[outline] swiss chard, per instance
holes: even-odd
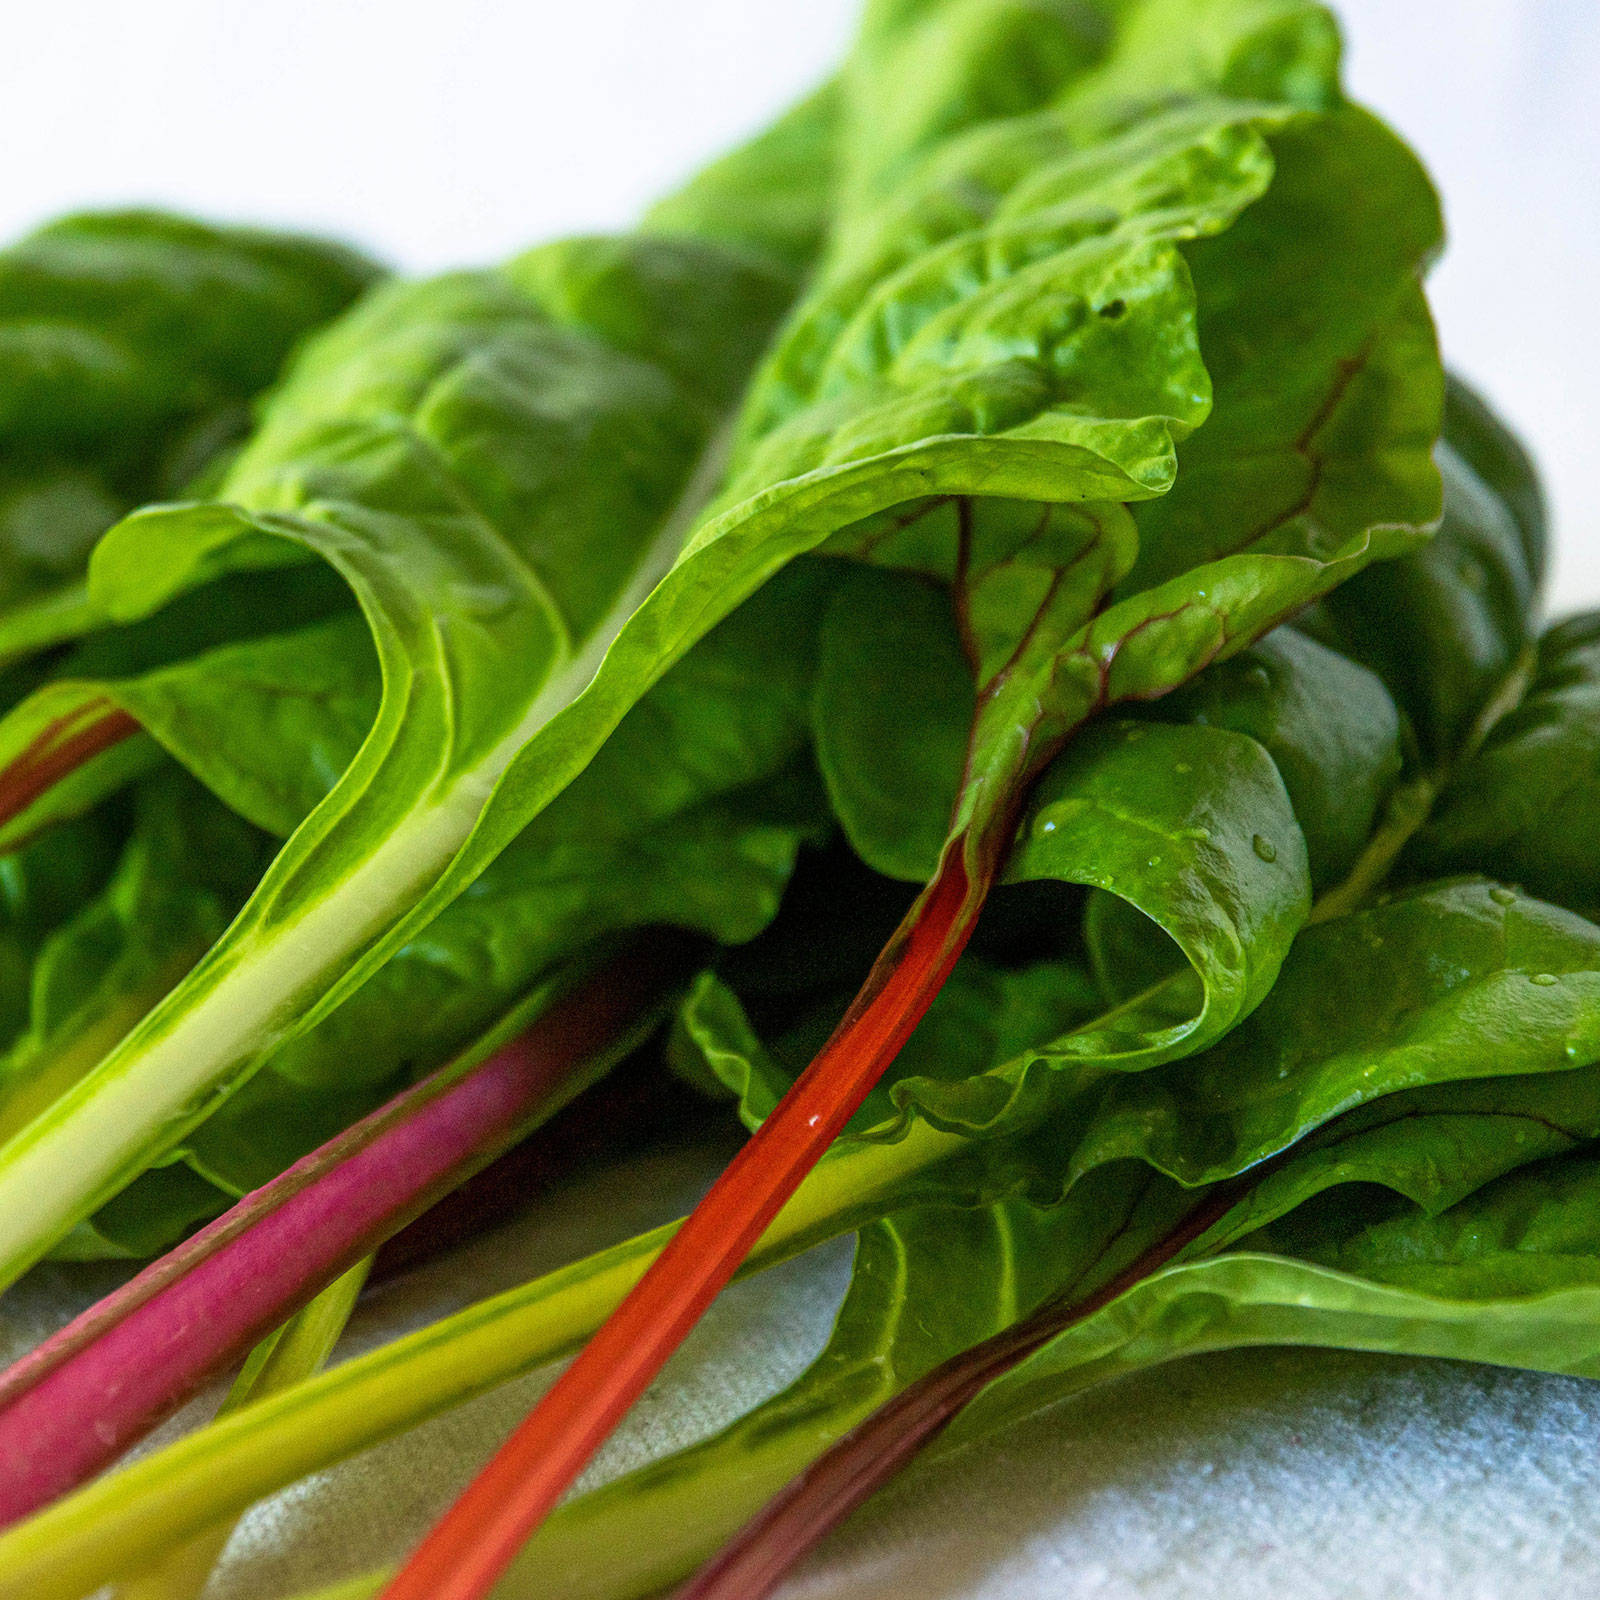
[[[74,637],[103,620],[82,586],[85,562],[96,538],[132,506],[184,492],[248,432],[251,401],[274,381],[285,358],[302,336],[340,311],[379,276],[373,263],[341,245],[262,230],[212,225],[151,211],[86,213],[51,222],[0,253],[0,663]]]
[[[1532,1158],[1598,1137],[1590,1069],[1600,1053],[1599,886],[1582,822],[1594,751],[1593,628],[1582,620],[1538,637],[1543,515],[1528,461],[1464,387],[1444,384],[1420,283],[1441,233],[1433,191],[1406,147],[1339,93],[1332,21],[1308,0],[1155,0],[1043,7],[1004,0],[883,0],[836,81],[620,238],[567,240],[489,270],[378,290],[309,346],[202,500],[135,513],[99,542],[89,570],[94,634],[13,676],[0,736],[0,846],[115,835],[124,810],[167,791],[249,840],[224,893],[163,867],[186,921],[130,911],[134,853],[91,911],[8,926],[16,1086],[0,1160],[0,1258],[12,1276],[45,1250],[145,1252],[330,1138],[317,1182],[365,1182],[339,1131],[461,1049],[611,933],[672,924],[729,947],[689,989],[668,1054],[681,1072],[733,1092],[752,1138],[692,1216],[240,1410],[0,1538],[0,1592],[73,1595],[229,1518],[256,1495],[599,1333],[392,1587],[394,1600],[477,1600],[729,1275],[868,1226],[836,1344],[797,1390],[698,1452],[560,1513],[527,1560],[630,1526],[595,1594],[668,1580],[777,1483],[886,1398],[892,1407],[797,1496],[799,1542],[1005,1370],[969,1416],[1046,1370],[1099,1371],[1076,1341],[1161,1298],[1184,1272],[1324,1274],[1325,1251],[1368,1248],[1349,1198],[1378,1183],[1433,1215]],[[138,1370],[166,1302],[131,1303],[0,1417],[38,1457],[6,1504],[32,1508],[105,1457],[26,1408],[81,1369],[164,1403],[372,1243],[317,1224],[293,1250],[319,1263],[223,1341]],[[199,1244],[152,1271],[178,1300],[227,1281]],[[208,924],[240,905],[263,836],[286,841],[228,929]],[[941,1286],[956,1255],[993,1296],[953,1297]],[[226,1248],[273,1250],[267,1213]],[[138,1431],[140,1400],[106,1420],[118,1446]],[[53,948],[79,984],[52,999]]]

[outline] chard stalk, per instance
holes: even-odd
[[[368,1256],[334,1282],[256,1348],[219,1408],[219,1417],[239,1410],[251,1402],[293,1386],[322,1369],[346,1325],[366,1281],[373,1259]],[[119,1588],[115,1600],[198,1600],[235,1529],[235,1520],[226,1518],[211,1529],[174,1548],[158,1564]]]
[[[99,1586],[147,1567],[163,1553],[286,1484],[347,1458],[527,1371],[572,1352],[617,1307],[671,1237],[677,1223],[670,1223],[463,1310],[227,1417],[96,1480],[0,1536],[0,1600],[76,1600]],[[886,1196],[903,1194],[907,1180],[961,1154],[966,1140],[917,1121],[898,1142],[846,1146],[820,1165],[753,1250],[744,1271],[762,1271],[884,1212]]]
[[[1243,1189],[1259,1180],[1263,1168],[1246,1183],[1230,1182],[1215,1187],[1170,1232],[1143,1251],[1134,1262],[1086,1297],[1050,1301],[1023,1320],[949,1359],[907,1387],[833,1445],[766,1505],[723,1550],[673,1593],[672,1600],[766,1600],[796,1564],[851,1513],[925,1449],[983,1389],[1074,1324],[1084,1320],[1186,1251],[1235,1206]]]
[[[908,914],[829,1042],[746,1144],[578,1357],[426,1539],[386,1591],[384,1600],[483,1600],[517,1552],[735,1273],[888,1067],[938,993],[972,932],[994,869],[969,877],[960,836],[947,848],[941,870]]]
[[[140,723],[106,697],[98,695],[48,723],[11,762],[0,769],[0,829],[22,815],[52,787],[98,755],[143,731]]]
[[[70,1324],[0,1376],[0,1455],[9,1466],[0,1488],[0,1524],[34,1512],[104,1467],[321,1290],[586,1086],[633,1041],[661,998],[670,962],[636,951],[607,964],[476,1067],[477,1053],[447,1066],[310,1154]],[[548,989],[497,1031],[522,1027],[531,1007],[549,1004]]]

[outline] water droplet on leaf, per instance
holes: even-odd
[[[1530,980],[1535,986],[1548,987],[1556,986],[1560,980],[1554,975],[1547,973],[1539,973],[1532,976]]]
[[[1271,863],[1276,860],[1277,852],[1275,845],[1264,836],[1258,833],[1253,836],[1252,847],[1258,858],[1264,862]]]
[[[1504,887],[1498,887],[1490,890],[1490,898],[1496,903],[1502,906],[1509,906],[1515,903],[1517,898],[1514,892]]]
[[[1090,806],[1088,801],[1075,799],[1056,802],[1045,806],[1036,814],[1031,826],[1032,835],[1036,838],[1048,838]]]

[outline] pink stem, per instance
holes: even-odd
[[[635,953],[611,963],[557,1004],[518,1038],[456,1082],[443,1068],[294,1165],[27,1355],[0,1379],[0,1527],[31,1513],[103,1468],[366,1254],[504,1149],[579,1066],[626,1034],[662,990],[665,964]]]

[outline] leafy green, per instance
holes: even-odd
[[[376,723],[332,794],[292,838],[229,936],[99,1074],[18,1144],[73,1119],[72,1105],[110,1110],[98,1086],[124,1080],[118,1062],[171,1060],[133,1093],[141,1108],[102,1148],[110,1165],[87,1162],[75,1210],[113,1190],[212,1108],[212,1086],[318,1019],[304,985],[348,965],[449,859],[517,745],[543,687],[559,702],[578,686],[607,639],[605,583],[642,584],[632,564],[659,530],[713,421],[714,362],[691,362],[686,344],[651,352],[664,366],[602,342],[602,329],[564,326],[505,276],[480,273],[379,292],[308,352],[269,408],[263,429],[231,470],[224,492],[274,507],[272,525],[318,545],[353,582],[376,629],[385,688]],[[697,346],[757,341],[780,302],[776,279],[762,266],[696,245],[639,239],[631,266],[610,240],[548,252],[518,269],[525,280],[554,277],[573,318],[597,295],[590,320],[648,331],[665,323],[649,309],[652,295],[678,303],[675,339],[694,340],[682,295],[692,288],[720,317]],[[221,510],[148,512],[98,547],[95,581],[114,593],[107,571],[145,590],[160,581],[168,552],[187,567],[178,529],[233,532],[239,513]],[[577,530],[604,528],[610,575]],[[191,1051],[181,1018],[215,1042]],[[549,586],[565,586],[569,615],[558,613]],[[411,504],[405,515],[385,509],[396,493]],[[290,519],[284,501],[317,513]]]
[[[1395,553],[1401,525],[1427,525],[1437,513],[1438,479],[1430,458],[1442,397],[1430,327],[1415,277],[1437,243],[1437,207],[1421,173],[1386,131],[1357,111],[1280,127],[1268,148],[1245,120],[1202,108],[1135,125],[1116,156],[1115,180],[1154,208],[1139,224],[1183,231],[1170,209],[1171,167],[1199,170],[1222,198],[1247,175],[1267,192],[1230,227],[1185,249],[1199,302],[1198,333],[1217,399],[1207,424],[1179,447],[1174,488],[1136,508],[1137,535],[1105,510],[1072,516],[1030,505],[939,500],[852,533],[850,547],[876,562],[915,567],[954,582],[956,620],[941,628],[930,599],[905,592],[906,617],[886,620],[895,602],[883,591],[874,605],[884,629],[844,617],[831,636],[818,703],[818,743],[833,795],[855,846],[882,870],[925,877],[958,787],[1007,791],[1015,765],[1099,705],[1165,693],[1212,659],[1229,655],[1375,555]],[[1055,222],[1096,170],[1081,159],[1035,171],[1020,191]],[[766,382],[798,390],[809,360],[802,322],[771,365]],[[840,337],[886,340],[892,309],[867,303]],[[956,723],[973,706],[952,634],[982,687],[971,749]],[[887,636],[914,626],[937,630],[928,665]],[[1121,332],[1138,315],[1107,289],[1094,322]],[[934,728],[916,741],[896,714],[909,701]],[[906,267],[890,284],[907,296],[914,288]],[[1113,583],[1116,603],[1096,617]],[[1218,232],[1190,215],[1193,232]],[[1375,184],[1382,204],[1365,205]]]
[[[1342,881],[1353,869],[1377,824],[1402,767],[1400,723],[1396,707],[1380,681],[1370,672],[1289,626],[1274,631],[1245,653],[1215,667],[1151,708],[1152,715],[1161,721],[1188,721],[1247,734],[1265,747],[1279,770],[1305,840],[1313,887],[1319,891]]]
[[[81,1074],[204,953],[243,902],[265,857],[261,837],[181,774],[167,773],[146,781],[134,793],[132,825],[116,863],[103,884],[83,881],[84,868],[106,849],[85,823],[64,834],[46,835],[23,856],[6,858],[13,874],[39,854],[60,858],[69,844],[79,877],[63,879],[53,859],[49,892],[80,901],[62,906],[30,963],[25,1025],[0,1059],[0,1128],[9,1134]]]
[[[1314,1242],[1289,1234],[1297,1254],[1270,1253],[1276,1240],[1270,1229],[1235,1252],[1166,1269],[1061,1337],[986,1393],[951,1430],[945,1443],[950,1449],[1083,1387],[1136,1368],[1202,1350],[1264,1344],[1310,1344],[1460,1359],[1591,1376],[1600,1371],[1593,1334],[1597,1258],[1593,1221],[1599,1169],[1590,1149],[1511,1173],[1437,1216],[1411,1208],[1322,1207]]]
[[[1185,1183],[1221,1180],[1326,1127],[1278,1203],[1296,1206],[1330,1184],[1385,1181],[1422,1204],[1440,1205],[1519,1163],[1600,1137],[1600,1077],[1588,1069],[1600,1060],[1600,931],[1569,913],[1480,886],[1456,884],[1303,933],[1273,993],[1244,1026],[1196,1059],[1132,1075],[1084,1075],[1079,1098],[1029,1135],[976,1141],[914,1123],[897,1143],[844,1141],[815,1171],[752,1260],[759,1268],[821,1238],[918,1205],[1062,1202],[1102,1220],[1116,1209],[1093,1199],[1119,1173],[1170,1220]],[[75,1497],[0,1542],[3,1567],[60,1585],[35,1592],[68,1594],[104,1578],[113,1564],[205,1525],[272,1488],[572,1348],[631,1287],[671,1230],[659,1230],[446,1319],[180,1444]],[[1220,1092],[1231,1095],[1187,1145],[1185,1116]],[[1405,961],[1408,939],[1445,957]],[[1267,1219],[1259,1208],[1237,1222],[1254,1230]],[[1175,1081],[1164,1099],[1152,1091],[1167,1077]],[[1063,1248],[1079,1248],[1065,1222]],[[1062,1173],[1078,1175],[1063,1197]],[[1238,1088],[1227,1073],[1237,1053]]]
[[[1454,383],[1445,436],[1437,454],[1445,483],[1445,517],[1431,545],[1400,560],[1371,570],[1325,603],[1334,643],[1378,672],[1408,715],[1425,765],[1446,767],[1476,740],[1479,721],[1530,654],[1537,632],[1537,604],[1543,545],[1536,490],[1515,466],[1519,453],[1483,406]]]
[[[28,974],[24,1027],[0,1059],[0,1135],[9,1136],[81,1078],[116,1041],[194,965],[243,903],[267,855],[262,837],[180,773],[163,773],[145,781],[133,793],[133,823],[114,871],[51,929],[35,951]],[[165,1167],[149,1173],[62,1241],[55,1253],[77,1259],[103,1255],[141,1257],[171,1242],[192,1223],[219,1210],[225,1196],[189,1170]],[[70,840],[78,850],[90,824],[78,824],[69,832],[45,835],[27,854]],[[55,892],[74,887],[53,874]]]
[[[1130,1184],[1120,1171],[1083,1186],[1064,1207],[1045,1212],[1020,1203],[973,1209],[933,1206],[902,1212],[862,1230],[857,1241],[850,1282],[826,1348],[796,1382],[713,1437],[645,1466],[563,1506],[521,1554],[507,1584],[513,1593],[555,1588],[580,1600],[652,1594],[685,1574],[835,1440],[940,1362],[1019,1320],[1065,1284],[1090,1286],[1121,1264],[1127,1246],[1172,1208],[1129,1206]]]
[[[255,229],[210,225],[148,210],[81,214],[51,222],[0,253],[0,610],[0,660],[8,660],[76,635],[98,619],[80,584],[93,541],[132,505],[180,493],[248,430],[250,401],[273,381],[294,343],[347,305],[379,275],[373,263],[341,245]]]
[[[27,848],[0,857],[0,1048],[8,1048],[28,1023],[34,964],[47,938],[85,901],[99,890],[115,862],[121,818],[99,817],[45,835]]]
[[[641,1593],[671,1579],[798,1467],[905,1385],[1046,1304],[1094,1293],[1208,1206],[1233,1206],[1204,1236],[997,1382],[950,1434],[956,1442],[1109,1374],[1218,1343],[1300,1338],[1591,1370],[1600,1073],[1599,859],[1592,844],[1600,633],[1590,617],[1537,636],[1545,517],[1530,463],[1478,399],[1442,374],[1420,281],[1441,241],[1437,199],[1411,152],[1338,92],[1338,35],[1322,6],[1287,0],[875,0],[840,76],[620,237],[564,240],[489,270],[379,289],[302,351],[247,444],[188,503],[135,513],[100,541],[79,613],[106,624],[76,648],[7,675],[0,755],[16,890],[0,932],[0,1022],[17,1038],[0,1069],[0,1255],[13,1275],[52,1244],[74,1256],[149,1252],[448,1056],[599,937],[665,923],[724,946],[684,999],[666,1054],[758,1128],[829,1035],[882,934],[925,905],[896,884],[962,882],[967,916],[1001,878],[966,955],[885,1078],[755,1249],[750,1270],[861,1227],[855,1278],[828,1350],[795,1387],[715,1439],[566,1508],[529,1553],[523,1579],[577,1594]],[[114,1578],[277,1486],[575,1346],[640,1278],[671,1232],[659,1229],[248,1407],[0,1538],[0,1590],[67,1596]],[[97,729],[117,736],[59,783],[38,778]],[[130,802],[141,819],[114,874],[108,852]],[[69,917],[67,884],[99,896]],[[287,841],[261,876],[263,835]]]
[[[1592,1209],[1599,1169],[1591,1146],[1569,1153],[1600,1131],[1600,1080],[1589,1072],[1400,1095],[1333,1124],[1308,1155],[1271,1174],[1189,1250],[1202,1259],[1154,1273],[989,1387],[933,1450],[953,1448],[1119,1370],[1229,1343],[1301,1342],[1485,1358],[1566,1371],[1596,1369],[1594,1335],[1577,1334],[1575,1312],[1592,1306],[1600,1253]],[[563,1507],[518,1558],[513,1592],[537,1592],[554,1584],[583,1600],[616,1600],[656,1592],[705,1557],[830,1444],[928,1371],[1014,1326],[1048,1301],[1070,1307],[1115,1278],[1194,1210],[1197,1199],[1128,1162],[1102,1168],[1061,1206],[1043,1211],[1018,1200],[971,1212],[933,1206],[899,1214],[861,1232],[850,1284],[827,1347],[795,1383],[711,1438],[647,1465]],[[1582,1285],[1589,1295],[1557,1312],[1527,1295]]]
[[[679,927],[730,945],[750,939],[774,916],[801,840],[825,825],[821,797],[802,764],[804,708],[810,681],[817,593],[829,574],[799,566],[716,629],[643,699],[572,788],[527,828],[466,892],[318,1026],[288,1041],[186,1141],[189,1162],[232,1193],[253,1187],[464,1046],[559,962],[607,934],[654,925]]]
[[[1537,661],[1526,697],[1494,726],[1480,750],[1465,764],[1416,840],[1412,854],[1416,870],[1434,873],[1473,867],[1507,878],[1562,904],[1586,911],[1600,909],[1600,853],[1593,824],[1600,805],[1600,619],[1592,614],[1571,619],[1550,629],[1539,641]]]
[[[749,255],[685,239],[580,240],[534,252],[504,270],[379,291],[304,354],[210,504],[143,514],[112,531],[96,550],[91,584],[112,618],[131,622],[224,570],[274,568],[320,554],[349,581],[373,629],[385,691],[370,734],[334,789],[294,834],[227,938],[96,1073],[15,1142],[0,1165],[0,1190],[31,1197],[5,1209],[12,1265],[182,1137],[271,1049],[315,1025],[458,894],[579,771],[633,703],[692,643],[786,562],[845,528],[842,549],[871,537],[871,518],[933,492],[1063,503],[1152,493],[1171,484],[1173,444],[1206,414],[1188,268],[1176,241],[1223,227],[1266,188],[1274,167],[1260,128],[1283,126],[1286,111],[1201,102],[1116,126],[1108,102],[1045,113],[1045,127],[975,129],[1026,155],[962,234],[940,201],[960,162],[920,195],[919,255],[873,268],[876,288],[842,328],[828,309],[853,256],[823,275],[743,403],[730,466],[721,470],[724,423],[793,280]],[[1004,516],[993,567],[975,564],[974,616],[991,653],[1020,632],[1027,664],[1007,679],[1019,695],[1054,681],[1056,654],[1067,651],[1055,726],[1066,728],[1103,699],[1167,688],[1395,543],[1364,530],[1325,557],[1271,552],[1230,557],[1204,578],[1176,578],[1085,619],[1132,552],[1127,514],[1105,503],[1062,512],[1035,565]],[[1400,295],[1432,243],[1433,199],[1404,148],[1351,114],[1333,112],[1326,143],[1347,139],[1395,174],[1416,219],[1393,228]],[[983,805],[1003,809],[1017,754],[1002,703],[988,726]],[[1040,578],[1056,602],[1038,629],[1014,600],[1017,578],[1038,610]],[[1101,576],[1065,582],[1050,566],[1087,550]],[[61,1182],[57,1154],[72,1146],[72,1181]]]

